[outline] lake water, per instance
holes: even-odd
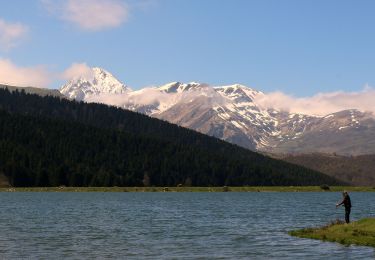
[[[341,193],[320,193],[0,193],[0,259],[24,258],[31,259],[111,259],[267,259],[271,258],[280,259],[375,259],[374,249],[368,247],[344,246],[334,243],[292,237],[288,235],[287,231],[304,227],[321,225],[337,218],[343,218],[344,209],[335,209],[335,203],[341,199]],[[351,193],[353,205],[352,218],[356,219],[375,215],[375,193]]]

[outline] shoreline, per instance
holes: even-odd
[[[257,186],[229,187],[226,186],[222,187],[65,187],[4,187],[0,188],[0,192],[341,192],[345,190],[349,192],[375,192],[375,187],[365,187],[343,186],[331,186],[328,190],[318,186]]]
[[[292,231],[288,232],[291,236],[295,236],[295,237],[312,239],[324,241],[335,242],[348,246],[351,245],[366,246],[375,247],[375,218],[367,218],[352,222],[348,224],[338,220],[322,227],[310,228],[306,228]]]

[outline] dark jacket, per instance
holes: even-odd
[[[344,205],[344,206],[346,209],[350,209],[352,207],[351,200],[349,195],[346,195],[343,200],[339,205],[345,204]]]

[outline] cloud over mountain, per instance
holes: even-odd
[[[18,86],[25,86],[44,87],[48,87],[49,83],[53,80],[53,75],[47,70],[45,66],[40,65],[33,67],[24,67],[18,66],[11,61],[7,59],[0,59],[0,83]]]
[[[357,109],[363,111],[367,111],[375,113],[375,89],[366,85],[362,90],[355,92],[347,92],[341,91],[326,93],[319,93],[311,97],[304,97],[300,98],[291,96],[281,92],[275,92],[269,93],[264,96],[260,96],[256,98],[256,102],[261,106],[267,108],[274,108],[292,113],[300,113],[310,115],[319,115],[323,116],[332,113],[343,110],[352,109]]]
[[[60,80],[71,80],[76,79],[82,76],[89,80],[93,80],[93,70],[85,63],[72,63],[68,68],[63,71],[52,70],[46,65],[22,66],[15,64],[12,60],[0,57],[0,84],[5,84],[9,85],[25,87],[29,86],[42,88],[46,88],[50,87],[53,82]]]
[[[61,78],[66,80],[70,80],[81,77],[85,77],[87,79],[92,79],[93,77],[93,72],[91,68],[85,63],[73,63],[70,67],[65,70],[61,75]]]

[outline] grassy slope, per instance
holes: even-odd
[[[375,247],[375,218],[367,218],[348,224],[336,223],[330,224],[326,226],[318,228],[308,228],[300,230],[290,232],[291,235],[303,238],[308,238],[341,243],[342,244],[347,245],[356,244],[354,245],[370,246]]]
[[[11,187],[5,188],[0,188],[0,192],[227,192],[225,191],[232,192],[322,192],[323,190],[318,186],[244,186],[242,187],[35,187],[15,188]],[[356,187],[332,186],[329,191],[336,192],[340,192],[344,190],[352,192],[356,191],[359,192],[375,192],[375,189],[371,187]]]
[[[311,153],[313,154],[285,155],[270,155],[273,157],[281,159],[291,163],[303,166],[326,174],[356,186],[375,186],[375,155],[347,156],[328,154]]]

